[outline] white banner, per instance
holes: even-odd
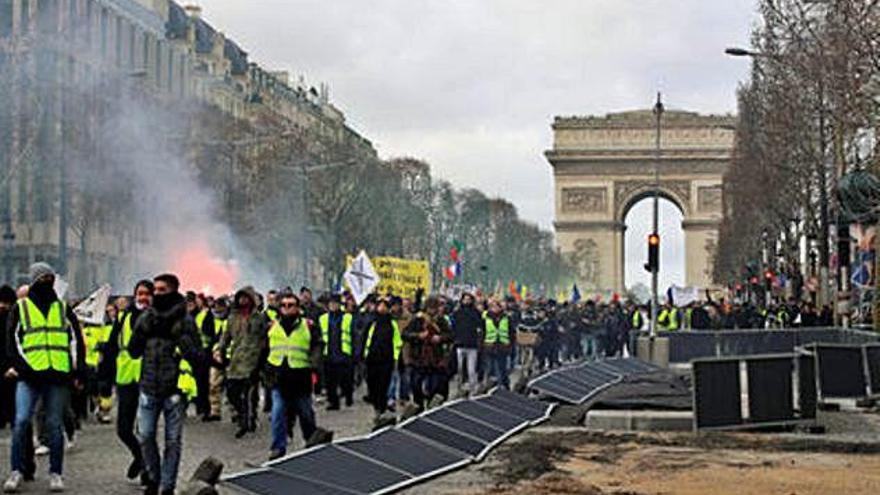
[[[670,289],[674,305],[678,307],[682,307],[694,302],[700,301],[700,289],[696,287],[681,287],[673,285]]]
[[[98,289],[74,308],[74,312],[79,320],[81,324],[94,325],[104,325],[105,310],[111,293],[111,287],[108,283]]]

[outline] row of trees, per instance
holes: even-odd
[[[725,178],[725,216],[721,229],[714,275],[717,282],[739,282],[758,274],[761,265],[796,281],[803,274],[819,279],[819,302],[827,302],[827,286],[835,247],[832,241],[836,226],[844,227],[853,219],[842,218],[836,193],[839,178],[858,169],[873,169],[877,163],[876,136],[880,87],[880,4],[877,0],[759,0],[760,25],[754,30],[750,54],[753,59],[750,79],[738,91],[739,116],[732,164]]]
[[[451,282],[474,284],[490,289],[505,287],[511,279],[534,287],[544,286],[549,289],[571,283],[568,266],[554,246],[552,234],[520,218],[514,205],[504,199],[488,197],[477,189],[456,189],[451,183],[433,177],[428,163],[411,157],[382,160],[369,150],[319,135],[306,129],[272,123],[253,125],[240,124],[223,130],[222,143],[241,142],[240,146],[202,146],[197,162],[206,182],[228,200],[222,202],[219,214],[231,221],[233,228],[267,267],[288,267],[276,274],[283,279],[307,279],[319,285],[332,286],[341,278],[347,256],[363,249],[372,255],[398,256],[429,261],[435,286],[445,284],[444,271],[452,262],[448,254],[455,240],[464,245],[461,277]],[[218,163],[227,163],[234,181],[216,172]],[[288,259],[289,247],[296,247],[295,260]]]

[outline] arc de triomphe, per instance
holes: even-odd
[[[597,116],[575,117],[556,117],[552,125],[554,138],[553,148],[545,153],[554,173],[557,243],[563,254],[569,255],[576,267],[578,284],[589,289],[622,291],[624,287],[624,245],[625,217],[631,207],[654,192],[653,165],[655,161],[656,118],[649,109]],[[704,115],[681,111],[667,111],[663,113],[659,167],[661,196],[671,201],[682,211],[685,242],[686,285],[711,288],[712,263],[722,212],[722,177],[730,161],[733,144],[735,116]],[[661,242],[661,250],[670,248]]]

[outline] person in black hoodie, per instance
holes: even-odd
[[[50,491],[57,492],[64,490],[62,475],[64,448],[63,421],[65,412],[69,405],[71,385],[81,389],[86,368],[84,343],[77,319],[70,307],[60,300],[54,290],[55,270],[46,263],[38,262],[30,267],[31,284],[26,297],[18,302],[17,310],[11,312],[7,318],[7,352],[11,365],[4,374],[8,378],[17,378],[16,399],[17,406],[12,439],[11,457],[13,470],[3,487],[6,492],[17,492],[28,470],[25,451],[28,447],[26,438],[37,401],[42,399],[50,451]]]
[[[140,369],[141,361],[131,357],[128,349],[133,333],[133,329],[141,314],[151,306],[155,285],[149,280],[140,280],[134,288],[134,305],[125,311],[115,322],[109,338],[103,349],[103,357],[99,371],[104,382],[115,383],[117,399],[117,408],[116,429],[118,438],[129,450],[132,456],[132,460],[125,475],[132,480],[140,475],[146,480],[143,470],[143,461],[140,445],[134,431],[138,408]]]
[[[202,363],[206,360],[201,351],[201,341],[193,320],[187,313],[184,297],[179,293],[179,280],[174,274],[163,274],[154,278],[155,291],[152,306],[144,311],[137,320],[129,345],[129,352],[133,358],[142,358],[141,368],[138,429],[147,482],[144,495],[157,495],[160,488],[163,495],[174,494],[180,461],[182,432],[187,401],[196,397],[197,389],[192,372],[192,363]],[[165,459],[161,464],[156,437],[159,415],[165,416]]]
[[[376,317],[370,324],[366,332],[363,354],[366,365],[366,377],[369,401],[373,407],[377,417],[386,411],[388,406],[387,395],[396,363],[399,358],[403,344],[401,332],[398,324],[389,312],[390,302],[383,298],[376,303]]]
[[[463,387],[465,377],[467,373],[467,394],[476,393],[478,382],[477,362],[484,321],[482,316],[475,306],[473,294],[466,293],[461,296],[459,308],[452,314],[453,330],[457,360],[457,368],[459,375],[459,388]]]

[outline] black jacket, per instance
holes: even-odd
[[[178,392],[177,384],[181,357],[187,359],[193,367],[208,362],[201,351],[201,342],[193,320],[187,313],[183,297],[178,293],[173,293],[166,304],[159,304],[144,311],[135,323],[129,346],[129,352],[133,358],[142,358],[140,386],[142,392],[157,398],[166,398]]]
[[[484,321],[479,311],[472,306],[467,307],[463,306],[452,314],[454,340],[457,348],[477,349],[480,344],[480,337],[484,331]]]

